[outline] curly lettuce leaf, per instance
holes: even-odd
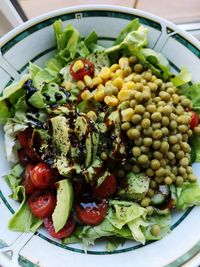
[[[196,183],[184,183],[182,187],[180,192],[178,193],[178,197],[176,205],[176,208],[183,210],[189,207],[191,207],[195,205],[200,205],[200,186]]]
[[[173,84],[174,86],[179,87],[184,85],[190,82],[192,77],[190,73],[186,67],[182,67],[180,71],[175,77],[171,78],[171,80],[170,80]]]
[[[105,52],[109,54],[120,50],[124,48],[126,48],[131,52],[133,53],[139,51],[137,50],[147,45],[148,41],[147,42],[147,37],[148,29],[141,25],[136,29],[132,31],[127,33],[122,41],[119,43],[106,49]],[[122,39],[120,38],[119,38],[120,40]]]
[[[10,111],[8,106],[5,101],[1,101],[0,104],[0,122],[1,124],[5,124],[9,117],[10,118],[12,115],[11,111]]]
[[[3,90],[3,94],[0,98],[0,102],[6,99],[10,99],[12,104],[15,104],[19,97],[19,94],[21,97],[21,92],[20,92],[23,87],[23,86],[28,79],[30,79],[30,75],[28,74],[27,74],[23,76],[20,81],[15,82],[8,86]],[[13,97],[14,96],[16,97]]]
[[[181,89],[181,93],[190,99],[192,104],[192,109],[196,111],[200,114],[200,83],[195,83],[197,84],[194,84],[188,87],[189,86],[182,88]]]
[[[20,200],[21,196],[23,192],[22,187],[24,186],[20,186],[20,185],[22,181],[22,174],[24,169],[20,164],[16,164],[11,170],[9,174],[8,174],[3,177],[6,182],[11,189],[12,191],[12,195],[11,193],[10,197],[16,200]]]

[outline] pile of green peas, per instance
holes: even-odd
[[[144,69],[142,65],[137,63],[137,68],[133,68],[133,80],[135,83],[135,87],[132,91],[131,95],[131,99],[119,105],[124,115],[130,113],[131,117],[126,116],[121,125],[121,129],[126,132],[127,136],[131,141],[132,145],[132,153],[136,163],[131,166],[132,172],[137,173],[144,172],[147,176],[151,178],[150,187],[148,192],[144,199],[141,200],[141,206],[148,207],[158,185],[163,184],[169,185],[174,184],[179,187],[186,181],[192,182],[196,182],[196,177],[193,173],[191,165],[191,160],[190,156],[191,148],[188,141],[193,132],[190,128],[191,114],[190,110],[192,109],[190,100],[185,96],[180,94],[179,89],[174,86],[171,82],[165,82],[153,75],[150,69]],[[121,176],[122,171],[123,170],[119,170],[119,176]]]

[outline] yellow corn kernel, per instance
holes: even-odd
[[[107,82],[106,80],[105,87],[108,87],[112,85],[112,81],[111,80],[108,80]]]
[[[121,111],[122,121],[123,122],[131,121],[131,119],[134,114],[134,110],[132,108],[128,108],[126,109]]]
[[[120,64],[113,64],[113,66],[112,64],[110,68],[111,72],[115,72],[116,70],[120,68],[119,65]]]
[[[130,89],[135,89],[135,83],[131,81],[126,83],[125,83],[127,88]]]
[[[93,87],[94,86],[98,86],[96,85],[102,84],[103,81],[100,77],[96,76],[98,77],[94,77],[92,80]]]
[[[118,98],[120,102],[128,100],[132,99],[131,98],[131,90],[123,89],[125,90],[120,90],[120,91],[117,96],[117,98]]]
[[[126,77],[125,77],[124,81],[127,82],[133,81],[135,74],[131,73],[133,74],[131,74]]]
[[[112,84],[118,88],[119,89],[121,89],[123,85],[123,79],[120,77],[118,77],[112,81]]]
[[[110,78],[111,76],[111,71],[109,67],[103,67],[100,72],[99,75],[99,77],[103,79],[104,80],[106,80]]]
[[[104,99],[105,104],[109,106],[113,107],[118,105],[118,100],[115,96],[111,95],[113,96],[106,96]]]
[[[123,79],[124,77],[124,75],[123,70],[119,69],[118,68],[114,74],[113,72],[112,79],[113,80],[119,77]]]
[[[98,102],[102,102],[103,101],[105,96],[105,92],[103,88],[100,88],[99,90],[98,88],[94,95],[94,99]]]
[[[82,100],[87,100],[91,99],[91,94],[89,90],[86,90],[82,92],[81,95]]]
[[[83,79],[85,83],[86,86],[90,88],[92,87],[92,79],[89,75],[85,75]]]
[[[85,83],[82,81],[80,79],[77,83],[77,87],[81,90],[83,90],[85,87]]]
[[[124,69],[129,66],[129,59],[126,57],[121,57],[119,60],[119,65],[121,69]]]
[[[93,111],[89,111],[88,113],[87,111],[87,116],[94,121],[98,120],[97,119],[97,116],[95,112]]]
[[[72,69],[74,72],[78,72],[80,70],[84,68],[84,64],[82,60],[76,60],[73,65],[72,68]]]
[[[103,84],[99,84],[97,87],[97,89],[103,89],[104,91],[105,87]]]
[[[72,86],[72,83],[66,80],[65,80],[61,83],[61,87],[62,86],[68,91],[70,91]]]

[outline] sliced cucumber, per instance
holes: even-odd
[[[110,65],[110,61],[107,55],[108,54],[106,54],[102,51],[97,51],[97,52],[90,54],[87,56],[87,59],[94,63],[95,67],[95,74],[97,74],[101,71],[102,67],[109,67]]]

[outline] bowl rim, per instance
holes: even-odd
[[[199,50],[200,50],[200,42],[194,37],[189,33],[182,29],[177,25],[161,17],[145,11],[133,8],[114,5],[101,5],[91,4],[89,5],[81,5],[63,8],[48,12],[31,19],[21,24],[0,38],[0,51],[3,46],[13,38],[24,31],[33,26],[50,18],[56,17],[64,14],[68,14],[73,12],[92,11],[101,11],[99,10],[108,11],[112,11],[125,13],[139,16],[146,17],[156,22],[160,23],[161,27],[165,25],[165,27],[172,29],[175,32],[180,35]]]
[[[160,23],[161,27],[164,26],[171,29],[182,37],[188,42],[196,47],[200,51],[200,42],[194,37],[190,34],[183,30],[178,26],[171,22],[165,19],[151,13],[137,9],[133,8],[125,7],[114,5],[97,5],[81,5],[63,8],[52,11],[41,15],[31,19],[24,23],[18,26],[3,36],[0,40],[0,56],[1,54],[1,49],[4,45],[15,37],[19,34],[26,30],[30,27],[34,26],[50,18],[56,17],[65,14],[69,14],[74,12],[91,11],[112,11],[125,13],[148,18],[156,22]],[[184,254],[178,258],[174,261],[169,264],[174,264],[186,255]],[[192,260],[195,255],[188,260]],[[200,259],[200,254],[197,258]],[[197,245],[197,243],[193,248]]]

